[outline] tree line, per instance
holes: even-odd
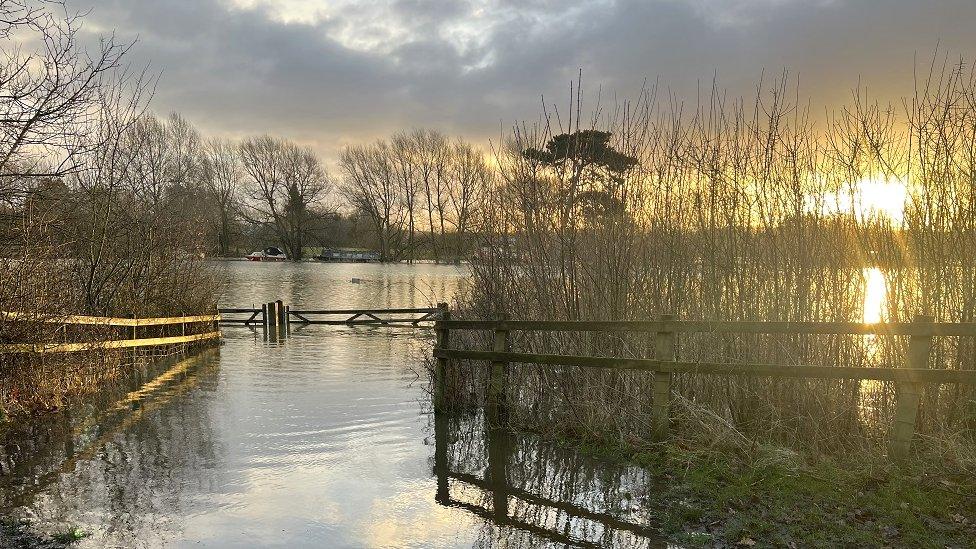
[[[365,144],[346,147],[338,157],[338,177],[331,175],[312,148],[268,135],[233,142],[225,139],[203,139],[182,117],[175,113],[163,122],[147,115],[145,123],[155,128],[155,142],[170,150],[171,172],[183,176],[197,196],[194,213],[205,222],[204,253],[231,256],[264,244],[279,245],[291,259],[300,260],[314,247],[362,247],[377,250],[382,261],[413,261],[419,259],[455,262],[473,253],[482,205],[493,174],[482,150],[460,139],[451,140],[438,131],[422,129]],[[167,153],[158,155],[165,162]]]
[[[383,261],[457,261],[473,254],[484,196],[494,174],[484,152],[470,143],[425,128],[341,150],[333,175],[312,148],[281,137],[265,135],[233,140],[206,136],[177,112],[161,118],[148,110],[155,80],[151,74],[127,64],[130,45],[106,39],[94,53],[77,42],[82,19],[57,2],[37,4],[24,0],[0,0],[0,39],[7,56],[0,67],[0,120],[4,137],[0,152],[0,240],[6,249],[39,258],[41,248],[57,256],[84,252],[96,265],[79,275],[88,305],[95,308],[100,292],[116,293],[106,278],[123,283],[127,251],[112,259],[103,247],[129,245],[131,252],[203,256],[239,256],[271,245],[282,248],[291,259],[300,260],[321,247],[369,248],[377,251]],[[102,261],[108,262],[107,273],[100,274]],[[151,261],[155,267],[169,261]]]
[[[452,141],[442,134],[431,130],[416,130],[409,133],[399,133],[388,139],[369,144],[348,147],[340,154],[339,165],[342,176],[340,195],[351,209],[367,221],[383,260],[414,260],[421,255],[437,261],[446,260],[457,261],[472,254],[474,246],[473,236],[478,232],[486,194],[495,175],[482,151],[459,138]]]
[[[383,261],[413,261],[419,259],[457,262],[473,253],[482,205],[493,174],[482,150],[460,139],[451,140],[441,133],[426,129],[396,134],[391,139],[344,148],[338,159],[339,177],[332,176],[313,149],[283,138],[266,135],[233,141],[221,138],[207,138],[177,112],[163,119],[145,111],[137,116],[120,135],[119,160],[126,166],[124,177],[130,190],[152,204],[164,204],[193,227],[187,230],[198,237],[186,250],[200,255],[235,256],[269,245],[279,246],[293,260],[303,259],[314,247],[354,247],[375,249]],[[46,177],[44,199],[55,202],[70,195],[76,181],[74,173]]]

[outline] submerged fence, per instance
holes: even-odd
[[[659,439],[666,437],[669,431],[673,376],[677,374],[689,374],[892,381],[896,387],[895,419],[891,431],[889,445],[891,455],[902,456],[908,452],[914,435],[922,384],[976,384],[976,369],[930,369],[928,365],[934,337],[976,337],[976,323],[940,323],[927,316],[916,317],[913,322],[868,324],[847,322],[725,322],[676,320],[672,315],[663,315],[656,321],[617,321],[451,320],[447,316],[435,323],[437,342],[433,353],[437,361],[434,376],[434,404],[437,411],[444,410],[445,401],[447,361],[453,359],[489,361],[490,366],[487,399],[489,417],[501,418],[507,406],[509,395],[507,366],[512,363],[652,371],[654,382],[651,402],[654,436]],[[755,363],[699,362],[681,361],[677,355],[677,336],[683,333],[791,334],[872,335],[909,336],[909,343],[901,367],[844,367]],[[647,359],[526,353],[510,352],[510,335],[511,331],[532,332],[642,332],[655,334],[654,359]],[[477,330],[494,332],[492,350],[463,350],[450,348],[451,330]]]
[[[196,342],[217,339],[221,336],[218,327],[220,314],[171,317],[137,318],[105,317],[74,315],[39,315],[34,313],[14,312],[0,312],[0,320],[7,322],[36,322],[66,326],[86,326],[116,328],[122,329],[108,339],[100,339],[78,342],[0,343],[0,354],[32,354],[63,353],[109,349],[136,348],[153,347]],[[146,337],[150,331],[161,331],[177,325],[181,328],[179,335],[166,335],[152,334],[154,337]]]
[[[310,325],[334,325],[411,326],[416,327],[442,318],[447,310],[447,305],[442,303],[435,307],[401,308],[325,309],[293,309],[282,301],[278,300],[257,307],[243,308],[222,308],[218,310],[221,315],[220,323],[228,324],[274,326],[282,326],[291,324]]]

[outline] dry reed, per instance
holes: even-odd
[[[976,99],[976,74],[969,65],[934,64],[900,108],[885,108],[864,99],[863,93],[824,121],[816,121],[783,77],[768,87],[760,83],[754,102],[728,99],[718,88],[689,112],[675,96],[662,103],[651,88],[609,112],[597,110],[585,126],[578,101],[572,108],[568,125],[557,126],[548,112],[540,125],[517,127],[498,155],[501,174],[484,213],[488,236],[481,260],[474,264],[474,288],[458,303],[459,317],[488,318],[503,312],[516,319],[641,320],[667,312],[681,319],[807,321],[861,321],[875,313],[889,321],[907,321],[922,313],[947,322],[973,322],[976,307]],[[679,375],[673,409],[676,436],[696,444],[771,445],[838,454],[858,449],[881,454],[892,419],[894,388],[886,383]],[[651,374],[515,365],[511,369],[511,420],[514,426],[640,447],[649,443]],[[818,335],[744,336],[705,333],[679,336],[678,359],[834,366],[893,367],[903,365],[905,338]],[[972,466],[976,458],[976,390],[970,386],[926,387],[918,427],[920,447]],[[653,356],[653,338],[639,335],[526,333],[514,337],[515,351],[638,357]],[[542,163],[524,151],[544,148],[555,135],[591,129],[611,132],[611,146],[640,162],[617,181],[585,166],[585,150],[570,150],[559,163]],[[930,368],[972,368],[974,342],[966,338],[937,338]],[[452,397],[458,403],[484,394],[484,370],[460,363],[451,369]],[[620,213],[596,215],[586,201],[595,191],[623,205]],[[451,334],[457,344],[486,349],[488,341],[475,334]],[[884,300],[883,310],[865,310],[866,293],[881,291]]]

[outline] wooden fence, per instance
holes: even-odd
[[[218,327],[220,314],[172,317],[138,318],[104,317],[73,315],[55,315],[51,316],[20,312],[0,312],[0,319],[6,322],[38,322],[65,325],[81,325],[125,328],[126,338],[78,342],[10,343],[0,344],[0,354],[45,353],[60,353],[109,349],[153,347],[217,339],[221,336]],[[140,328],[181,325],[181,335],[158,337],[140,337]],[[193,327],[199,325],[209,326],[209,331],[193,333]]]
[[[281,326],[290,324],[311,325],[347,325],[392,326],[396,325],[417,327],[424,323],[432,322],[442,317],[447,308],[447,304],[439,304],[436,308],[336,309],[293,309],[279,300],[264,304],[259,308],[222,308],[217,311],[222,315],[220,322],[226,324]]]
[[[893,381],[896,385],[895,423],[891,431],[890,448],[892,455],[903,456],[909,449],[915,430],[922,384],[976,384],[976,370],[929,369],[928,364],[934,337],[976,337],[976,323],[940,323],[927,316],[916,317],[913,322],[868,324],[840,322],[724,322],[675,320],[672,315],[663,315],[655,321],[569,321],[451,320],[449,314],[435,324],[437,337],[434,355],[437,359],[434,383],[434,404],[436,412],[444,409],[447,360],[453,359],[484,360],[491,364],[487,395],[489,416],[497,416],[506,404],[507,366],[511,363],[540,364],[649,371],[654,373],[654,385],[651,405],[654,433],[657,438],[666,437],[669,429],[673,376],[677,374],[694,374]],[[903,368],[835,367],[750,363],[681,362],[676,355],[676,335],[682,333],[889,335],[909,336],[909,342]],[[510,352],[510,331],[593,332],[642,332],[656,334],[654,359],[639,359],[524,353]],[[451,330],[484,330],[493,332],[492,350],[463,350],[450,348]]]

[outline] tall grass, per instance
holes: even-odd
[[[663,312],[685,319],[809,321],[863,321],[867,268],[884,273],[885,320],[905,322],[923,313],[942,321],[973,322],[976,257],[976,74],[970,65],[934,62],[917,77],[916,93],[897,106],[879,106],[858,89],[849,103],[820,120],[784,75],[773,83],[761,82],[753,99],[729,98],[716,87],[693,107],[673,96],[661,99],[656,88],[643,90],[635,100],[592,112],[586,122],[578,98],[568,114],[545,113],[541,125],[517,127],[498,153],[500,177],[486,210],[487,240],[483,259],[473,266],[475,284],[459,306],[464,317],[489,317],[503,311],[514,318],[584,320],[650,319]],[[737,448],[769,443],[817,452],[882,451],[893,415],[894,389],[890,384],[849,381],[802,381],[679,375],[674,405],[677,436]],[[649,442],[651,375],[561,367],[515,366],[511,371],[512,423],[518,426],[640,446]],[[905,338],[806,335],[742,336],[706,333],[679,337],[678,359],[875,367],[903,365]],[[926,387],[920,418],[921,447],[948,453],[972,464],[976,421],[976,391],[966,386]],[[612,147],[640,161],[617,183],[579,177],[582,151],[571,151],[560,165],[543,164],[523,151],[544,148],[554,135],[590,129],[612,132]],[[650,336],[571,334],[518,334],[514,343],[516,350],[638,357],[654,354]],[[973,368],[973,342],[964,338],[937,338],[931,368]],[[460,366],[451,370],[457,400],[483,393],[483,372]],[[620,214],[594,215],[584,199],[592,190],[607,194],[625,205]]]

